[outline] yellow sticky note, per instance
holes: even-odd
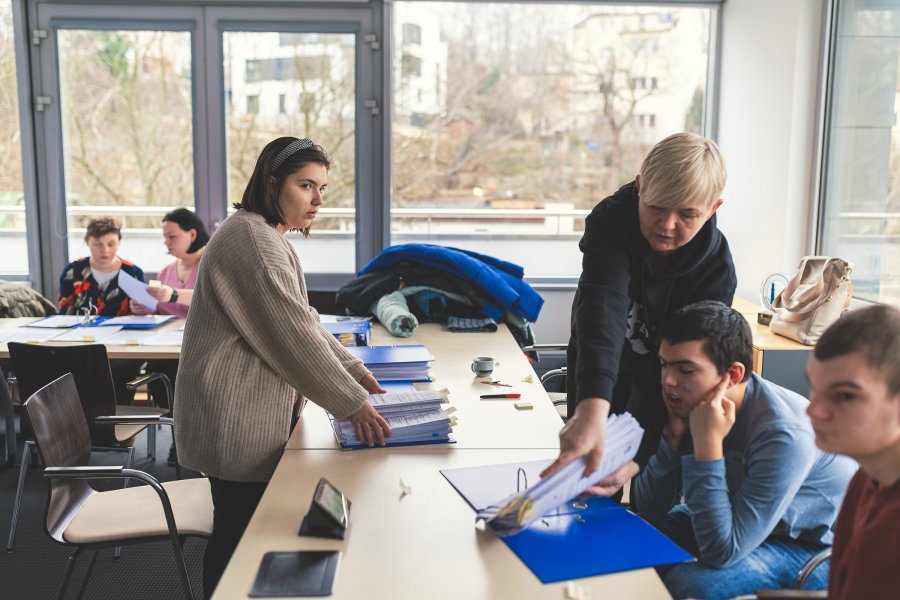
[[[140,344],[138,339],[126,339],[125,344],[128,345],[133,345],[135,346]]]
[[[92,343],[96,341],[96,337],[88,335],[84,335],[83,337],[82,335],[82,341],[88,343]]]
[[[162,285],[161,281],[156,279],[152,279],[148,282],[148,286],[153,287],[161,287]]]
[[[533,403],[526,401],[518,401],[513,404],[517,410],[533,410]]]

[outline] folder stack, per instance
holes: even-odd
[[[455,441],[451,435],[454,422],[452,417],[440,407],[447,402],[445,392],[435,390],[423,390],[369,395],[369,402],[386,420],[392,431],[392,435],[385,440],[387,446],[450,443]],[[352,449],[369,447],[366,443],[358,438],[353,425],[349,419],[331,419],[336,437],[342,448]]]
[[[343,320],[342,321],[324,322],[321,323],[322,327],[331,334],[344,346],[367,346],[371,333],[371,325],[369,320]]]
[[[424,345],[401,345],[397,346],[359,346],[346,348],[350,353],[362,360],[378,381],[396,381],[400,380],[419,381],[430,381],[429,373],[430,363],[434,358]]]

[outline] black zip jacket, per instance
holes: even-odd
[[[572,415],[578,402],[584,398],[599,397],[611,401],[611,413],[631,412],[646,430],[636,461],[642,467],[658,446],[659,436],[667,420],[667,413],[661,397],[658,352],[658,331],[663,322],[677,309],[701,300],[716,300],[731,305],[737,283],[733,260],[725,236],[717,229],[715,215],[707,221],[694,238],[672,254],[665,272],[654,274],[649,261],[651,249],[640,231],[638,215],[638,192],[633,181],[598,204],[586,218],[585,231],[579,245],[583,255],[583,268],[572,308],[571,333],[567,354],[567,385],[568,413]]]

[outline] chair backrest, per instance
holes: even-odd
[[[85,466],[89,463],[91,452],[91,438],[72,373],[67,373],[36,391],[24,404],[27,416],[32,425],[38,452],[46,467],[62,467]],[[53,479],[48,481],[50,488],[47,507],[46,522],[48,533],[58,541],[63,542],[62,531],[86,499],[95,492],[84,480]]]
[[[8,347],[22,398],[28,398],[49,383],[68,373],[72,373],[93,444],[97,446],[115,446],[120,444],[116,441],[114,425],[94,423],[96,417],[116,414],[115,390],[106,348],[103,344],[55,347],[9,342]]]

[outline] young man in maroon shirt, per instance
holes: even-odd
[[[828,597],[833,600],[900,598],[900,310],[886,306],[873,306],[848,313],[826,331],[819,341],[807,366],[807,375],[810,382],[810,402],[807,412],[811,419],[818,447],[826,451],[850,456],[859,463],[860,469],[851,481],[836,524],[830,571]]]

